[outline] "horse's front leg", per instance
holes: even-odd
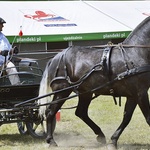
[[[121,134],[129,123],[132,117],[134,111],[136,107],[137,103],[135,99],[127,98],[126,105],[125,103],[124,115],[123,120],[119,127],[118,128],[112,136],[111,138],[111,142],[108,144],[108,148],[109,150],[113,150],[117,149],[117,142]]]
[[[63,92],[60,92],[54,95],[52,102],[53,101],[57,101],[59,102],[54,104],[53,104],[49,106],[49,107],[46,111],[46,115],[47,131],[47,136],[46,140],[50,147],[51,146],[57,146],[57,145],[53,137],[53,122],[55,118],[56,114],[61,107],[64,103],[66,101],[59,101],[61,99],[69,96],[72,91],[71,89]],[[65,88],[60,86],[58,89],[58,85],[56,90],[56,88],[52,88],[56,91],[62,88],[62,89]],[[62,83],[61,85],[63,85]]]
[[[91,93],[87,94],[88,93],[79,95],[79,100],[77,108],[75,113],[77,117],[78,116],[81,119],[93,130],[96,135],[98,135],[97,137],[97,141],[103,144],[106,144],[106,141],[104,133],[102,131],[99,126],[98,126],[89,118],[88,113],[88,108],[92,99],[92,95]]]
[[[50,147],[51,146],[57,146],[57,145],[53,137],[53,131],[54,133],[53,128],[53,122],[55,118],[56,114],[61,107],[64,103],[66,101],[62,101],[60,102],[59,102],[55,104],[50,105],[46,111],[46,115],[47,131],[47,136],[46,140]],[[61,94],[55,94],[53,100],[51,101],[59,101],[59,99],[63,98],[68,96],[70,94],[64,95],[60,93]]]
[[[140,92],[138,96],[138,104],[145,118],[148,125],[150,126],[150,103],[147,91],[144,93]]]

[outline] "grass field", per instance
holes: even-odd
[[[0,126],[0,150],[45,150],[51,149],[56,150],[106,150],[106,147],[102,147],[96,140],[96,136],[91,129],[78,118],[74,115],[75,109],[68,110],[61,110],[61,121],[57,122],[57,124],[54,137],[59,147],[57,148],[49,148],[45,141],[41,140],[35,139],[28,135],[24,136],[20,135],[17,128],[17,124],[9,124]],[[123,114],[124,106],[125,99],[122,98],[122,106],[120,107],[114,104],[112,97],[108,97],[100,96],[100,97],[92,101],[89,110],[89,116],[100,126],[102,130],[105,133],[108,143],[111,136],[117,128],[121,122]],[[132,119],[129,125],[125,130],[121,136],[118,142],[118,150],[150,150],[150,129],[143,116],[138,106],[135,111]],[[66,102],[64,106],[65,107],[75,106],[77,103],[77,99],[73,99]]]

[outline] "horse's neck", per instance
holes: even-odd
[[[146,19],[135,28],[131,33],[125,40],[123,43],[125,44],[138,45],[150,45],[150,17],[149,17]]]

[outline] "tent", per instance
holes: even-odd
[[[144,19],[148,16],[150,16],[150,1],[0,1],[0,5],[1,7],[0,12],[1,16],[6,22],[3,32],[8,38],[12,42],[18,43],[20,42],[24,43],[47,42],[63,41],[88,40],[109,39],[122,38],[126,38],[131,31]]]

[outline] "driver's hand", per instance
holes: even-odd
[[[8,50],[4,50],[2,51],[1,52],[2,57],[3,56],[7,56],[9,51]]]

